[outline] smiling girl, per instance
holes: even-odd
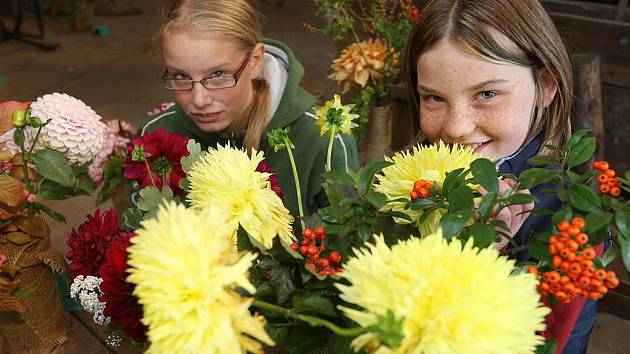
[[[406,69],[414,117],[419,117],[420,140],[436,141],[441,139],[448,143],[458,143],[472,147],[479,153],[495,162],[502,173],[518,175],[530,166],[526,161],[535,155],[551,153],[545,148],[546,144],[561,145],[570,135],[570,116],[572,101],[572,85],[571,66],[565,48],[555,27],[538,0],[435,0],[429,1],[414,25],[408,42]],[[548,329],[545,335],[558,338],[558,353],[585,353],[596,314],[596,302],[579,298],[568,304],[552,305],[553,311],[547,318]],[[552,226],[550,217],[522,214],[526,207],[504,208],[504,214],[498,216],[507,222],[517,243],[524,246],[532,233],[548,230]],[[563,209],[563,205],[553,194],[543,193],[551,185],[540,185],[530,191],[540,200],[534,207],[555,210]],[[514,184],[508,180],[501,180],[501,191],[512,188]],[[518,254],[519,260],[527,260],[529,256],[526,251]]]

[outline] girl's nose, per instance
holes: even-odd
[[[443,138],[447,138],[449,142],[465,142],[466,137],[473,133],[476,128],[476,121],[472,111],[465,106],[461,105],[453,105],[449,110],[448,116],[444,123],[442,130],[442,134]]]
[[[192,98],[193,104],[197,107],[203,107],[209,105],[213,102],[213,92],[205,88],[199,83],[195,83],[193,86],[191,94],[192,94]]]

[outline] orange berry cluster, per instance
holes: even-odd
[[[621,182],[615,175],[616,173],[614,169],[609,168],[608,162],[604,161],[595,161],[592,165],[595,170],[599,171],[599,176],[598,174],[597,180],[599,187],[599,191],[603,194],[608,194],[614,197],[618,197],[621,193]]]
[[[614,288],[620,284],[614,272],[603,269],[595,269],[593,260],[596,256],[594,248],[588,244],[589,238],[582,230],[585,225],[584,219],[577,217],[570,221],[564,220],[557,225],[558,234],[550,236],[549,252],[553,257],[553,266],[554,270],[539,274],[538,269],[532,265],[527,271],[534,274],[541,280],[538,286],[539,293],[544,296],[552,295],[558,302],[567,303],[578,297],[588,297],[594,300],[598,299],[610,289]]]
[[[432,187],[432,183],[428,181],[423,179],[419,179],[414,182],[413,190],[410,194],[411,200],[423,199],[427,198]]]
[[[312,271],[324,276],[331,276],[343,271],[340,265],[341,261],[341,255],[335,251],[330,252],[327,257],[323,257],[322,253],[326,251],[325,242],[327,238],[325,230],[322,226],[318,226],[314,231],[310,228],[305,228],[302,233],[303,237],[301,244],[295,243],[291,243],[291,248],[296,251],[298,251],[307,258],[306,264]]]

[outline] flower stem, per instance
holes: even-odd
[[[334,333],[340,336],[351,337],[355,337],[366,332],[367,328],[360,327],[346,328],[342,328],[329,321],[316,317],[296,313],[291,310],[259,300],[254,300],[252,305],[256,307],[281,314],[288,318],[290,318],[305,322],[314,327],[319,326],[325,327]]]
[[[332,168],[331,161],[332,153],[332,149],[337,128],[334,124],[330,130],[330,137],[328,145],[327,154],[327,156],[326,171],[330,171]]]
[[[296,164],[295,166],[295,161],[293,156],[291,147],[291,143],[286,136],[284,140],[286,147],[291,165],[294,178],[294,184],[295,182],[297,200],[301,226],[303,231],[306,227],[304,220],[304,213],[302,203],[301,189]]]
[[[151,182],[153,186],[157,187],[156,183],[155,182],[153,177],[152,172],[149,165],[145,157],[143,160],[144,160],[147,171],[147,172],[149,175]]]

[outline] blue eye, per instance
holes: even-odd
[[[189,77],[187,75],[179,73],[175,73],[169,78],[176,79],[189,79]]]
[[[218,79],[223,78],[223,76],[226,74],[222,71],[216,71],[212,73],[210,77],[214,79]]]
[[[496,96],[496,93],[493,91],[482,91],[480,94],[480,96],[484,99],[488,99],[492,98]]]
[[[429,101],[439,103],[444,102],[444,98],[441,97],[436,95],[428,95],[424,97],[424,99]]]

